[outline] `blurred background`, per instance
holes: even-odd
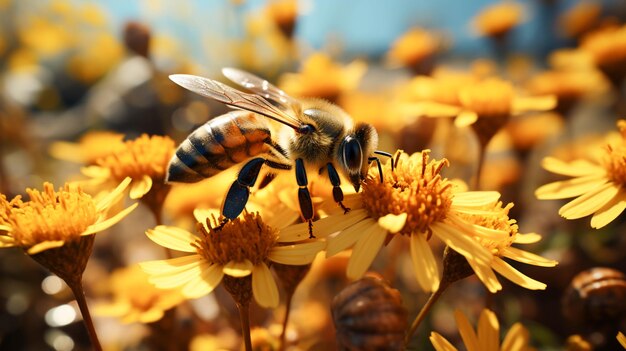
[[[601,230],[590,229],[588,218],[569,222],[557,216],[561,201],[536,201],[534,189],[557,178],[540,168],[540,158],[554,154],[568,160],[588,155],[626,112],[623,81],[626,63],[624,34],[606,39],[601,54],[590,43],[594,35],[621,29],[626,18],[626,3],[620,0],[436,1],[334,1],[326,0],[138,1],[0,0],[0,192],[10,198],[50,180],[57,187],[65,182],[84,179],[79,170],[106,153],[108,144],[144,135],[167,135],[178,143],[208,119],[228,111],[224,106],[185,91],[168,80],[168,74],[189,73],[221,80],[221,67],[238,67],[268,79],[294,97],[319,97],[337,103],[356,119],[374,124],[380,135],[380,149],[392,152],[399,148],[411,153],[430,147],[435,158],[447,157],[451,163],[446,176],[472,182],[480,147],[469,128],[456,128],[449,118],[430,118],[427,113],[403,109],[414,101],[436,100],[449,92],[445,88],[422,85],[424,76],[441,82],[455,75],[480,79],[495,77],[507,81],[520,96],[554,95],[559,102],[554,109],[517,115],[489,142],[480,188],[503,192],[503,201],[516,203],[511,215],[518,220],[521,232],[539,232],[545,237],[532,251],[561,262],[554,270],[519,267],[522,272],[549,285],[546,291],[527,291],[509,282],[499,294],[489,297],[478,281],[468,279],[447,293],[420,330],[416,349],[432,349],[427,337],[432,329],[459,342],[452,314],[459,306],[474,313],[486,304],[496,311],[504,330],[519,320],[529,328],[534,345],[541,350],[565,349],[570,334],[588,335],[597,350],[616,350],[619,346],[605,329],[595,330],[585,315],[576,323],[568,323],[561,304],[574,275],[593,267],[610,267],[622,272],[626,271],[626,222],[622,217]],[[89,350],[89,342],[70,291],[60,280],[40,268],[17,249],[1,249],[0,254],[0,350]],[[112,299],[112,271],[163,254],[142,233],[155,224],[148,209],[140,207],[128,220],[98,236],[95,250],[84,277],[88,299],[95,305]],[[294,349],[328,350],[336,348],[328,302],[345,284],[345,258],[339,257],[316,265],[294,303],[293,330]],[[187,328],[174,350],[240,349],[235,308],[220,287],[216,293],[180,307],[178,323]],[[113,317],[96,317],[96,326],[106,350],[171,350],[158,340],[158,324],[125,323]],[[402,247],[391,247],[380,254],[374,266],[400,291],[412,317],[426,300],[405,268],[412,264],[406,254],[390,260]],[[165,223],[190,223],[192,216],[181,204],[188,196],[173,189],[165,206]],[[252,322],[274,335],[284,311],[256,311]],[[186,206],[218,205],[226,189],[208,187],[208,199],[190,199]],[[610,332],[624,327],[625,298],[606,308],[616,311]],[[93,142],[94,132],[118,133]],[[603,65],[602,55],[611,56],[609,65]],[[489,14],[489,7],[503,6]],[[617,293],[626,295],[622,284]]]

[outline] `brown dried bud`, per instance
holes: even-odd
[[[587,326],[602,329],[602,325],[616,325],[626,317],[626,278],[622,272],[609,268],[597,267],[582,272],[575,276],[563,297],[562,303],[563,313],[567,319],[577,326]]]
[[[150,39],[151,35],[150,30],[147,26],[143,24],[138,22],[131,21],[126,24],[124,30],[124,42],[127,48],[133,52],[139,55],[147,58],[149,54]]]
[[[401,297],[398,291],[379,278],[368,276],[352,283],[342,290],[332,301],[331,310],[337,334],[337,340],[340,350],[403,350],[405,332],[407,325],[407,312],[402,303]]]

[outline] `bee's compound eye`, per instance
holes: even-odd
[[[312,125],[308,124],[304,124],[299,127],[298,132],[302,134],[307,134],[312,133],[315,129]]]
[[[352,137],[346,137],[345,142],[344,140],[343,155],[344,161],[347,168],[350,172],[357,172],[361,170],[362,162],[362,151],[361,146],[358,140]]]

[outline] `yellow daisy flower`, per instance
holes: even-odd
[[[626,349],[626,336],[621,332],[620,331],[617,335],[617,339],[621,346],[625,349]]]
[[[288,245],[280,232],[264,223],[259,215],[246,212],[243,216],[227,223],[220,229],[213,229],[218,223],[214,216],[210,219],[206,218],[203,224],[197,226],[200,237],[176,227],[160,226],[146,232],[149,238],[158,244],[170,249],[194,254],[172,259],[147,262],[139,264],[150,276],[149,280],[159,288],[173,288],[180,287],[183,295],[188,298],[197,298],[208,294],[221,282],[224,275],[236,278],[251,276],[254,297],[261,307],[276,307],[279,301],[277,285],[269,269],[269,263],[274,262],[289,265],[304,265],[310,263],[325,244],[319,241],[311,241]]]
[[[93,165],[99,159],[107,156],[119,148],[124,146],[123,138],[123,134],[106,131],[95,131],[84,134],[76,143],[60,141],[52,143],[49,151],[52,156],[58,159],[88,165]]]
[[[113,301],[109,303],[104,303],[95,306],[94,311],[95,315],[115,317],[121,318],[123,323],[151,323],[160,320],[163,316],[165,311],[174,307],[186,299],[178,290],[170,289],[158,289],[148,281],[148,275],[137,265],[115,270],[109,279],[109,284],[113,297]]]
[[[535,350],[530,344],[530,336],[528,330],[520,323],[515,323],[507,333],[501,344],[500,339],[500,326],[496,316],[490,309],[483,309],[479,318],[477,330],[475,332],[466,316],[460,311],[455,311],[455,317],[460,334],[467,351],[530,351]],[[430,338],[432,344],[436,351],[456,351],[457,349],[448,341],[442,336],[436,332],[432,332]]]
[[[493,293],[502,287],[484,272],[489,272],[493,259],[492,253],[473,237],[508,237],[509,233],[501,229],[493,229],[469,222],[463,216],[478,213],[487,216],[494,216],[492,212],[483,208],[497,202],[501,195],[496,191],[453,192],[453,183],[440,175],[441,169],[449,163],[446,159],[439,161],[429,159],[429,150],[409,156],[398,151],[393,159],[395,170],[391,171],[391,161],[383,167],[383,182],[379,181],[378,169],[372,168],[361,193],[345,196],[344,203],[352,211],[329,216],[314,223],[316,237],[327,237],[326,256],[330,257],[352,246],[352,252],[347,269],[347,276],[351,279],[357,279],[364,274],[385,242],[390,240],[398,234],[409,238],[411,258],[419,286],[425,291],[437,291],[440,281],[437,263],[428,243],[433,234],[450,247],[465,257],[473,265],[478,276]],[[306,224],[297,224],[284,230],[283,235],[293,241],[306,238]]]
[[[296,0],[275,0],[268,3],[265,9],[266,16],[275,24],[286,37],[291,38],[293,34],[295,27],[298,14],[298,4]]]
[[[333,62],[329,56],[322,53],[315,53],[305,60],[302,65],[300,73],[287,73],[282,76],[279,81],[279,87],[294,97],[316,97],[334,101],[344,92],[352,90],[356,88],[367,69],[367,64],[362,61],[355,61],[345,66]]]
[[[412,68],[417,72],[424,71],[422,74],[428,73],[428,66],[432,66],[432,62],[428,62],[442,49],[443,44],[439,36],[431,32],[421,28],[416,27],[409,30],[394,41],[387,54],[387,60],[393,65],[401,65],[405,67]]]
[[[611,80],[615,84],[620,82],[626,74],[624,67],[626,60],[626,25],[622,26],[608,26],[590,33],[583,38],[579,48],[588,53],[592,58],[597,67],[603,71]]]
[[[511,1],[504,1],[488,6],[472,19],[472,26],[478,35],[484,36],[497,37],[502,36],[509,32],[509,31],[523,22],[524,18],[524,8],[521,4]]]
[[[626,208],[626,192],[622,189],[626,182],[626,121],[620,120],[617,124],[623,138],[617,143],[606,144],[604,157],[598,162],[579,159],[569,162],[564,162],[558,159],[550,157],[544,158],[542,162],[542,167],[551,172],[572,177],[572,179],[554,182],[541,186],[536,190],[535,195],[540,199],[561,199],[577,197],[560,208],[559,214],[566,219],[576,219],[592,215],[591,222],[591,227],[597,229],[605,226],[619,216]]]
[[[127,177],[132,179],[130,187],[130,198],[135,199],[143,197],[156,185],[163,185],[168,164],[175,150],[175,142],[167,136],[149,136],[144,134],[138,138],[125,142],[123,147],[114,150],[106,156],[95,161],[96,165],[83,168],[83,173],[98,182],[103,183],[110,180],[118,181]]]
[[[0,247],[19,247],[25,250],[30,256],[49,249],[60,247],[83,236],[93,235],[114,225],[136,208],[137,204],[132,205],[125,209],[113,215],[109,211],[120,199],[124,190],[129,186],[130,179],[126,178],[112,192],[96,201],[89,195],[83,192],[79,186],[67,184],[58,191],[54,191],[53,185],[45,182],[43,192],[32,189],[26,189],[31,201],[23,202],[20,195],[9,202],[4,195],[0,196],[0,235]]]

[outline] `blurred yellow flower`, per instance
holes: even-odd
[[[561,199],[577,197],[560,208],[559,214],[566,219],[576,219],[592,215],[591,222],[591,228],[602,228],[620,215],[626,208],[626,193],[623,189],[626,182],[626,121],[620,120],[617,125],[621,133],[621,140],[617,143],[606,144],[604,156],[600,162],[580,159],[569,162],[565,162],[555,158],[549,157],[543,159],[542,167],[551,172],[572,177],[572,179],[554,182],[541,186],[536,190],[535,195],[540,199]]]
[[[95,202],[90,195],[83,192],[79,186],[67,184],[58,191],[54,191],[52,183],[44,183],[44,188],[42,192],[32,189],[26,189],[31,201],[23,202],[20,195],[9,202],[4,195],[0,196],[0,210],[3,214],[0,218],[0,232],[5,232],[0,238],[0,247],[19,247],[25,250],[30,256],[49,249],[60,247],[71,241],[75,241],[82,236],[91,235],[108,228],[117,223],[135,209],[137,203],[113,215],[108,210],[120,200],[123,192],[130,183],[130,179],[124,179],[112,192]]]
[[[160,226],[146,232],[149,238],[158,244],[170,249],[194,254],[167,260],[144,262],[139,265],[150,275],[149,281],[160,288],[173,288],[180,287],[183,295],[188,298],[197,298],[208,294],[221,282],[224,275],[236,278],[252,276],[252,288],[255,299],[261,307],[276,307],[279,302],[277,285],[268,267],[270,261],[288,265],[304,265],[310,263],[325,244],[319,241],[310,241],[288,245],[281,232],[265,224],[259,215],[246,212],[243,216],[228,222],[219,229],[212,229],[218,225],[214,216],[205,219],[204,223],[197,225],[200,237],[176,227]]]
[[[76,79],[84,83],[91,83],[100,78],[121,61],[124,55],[124,48],[117,38],[110,34],[102,32],[84,40],[86,41],[79,49],[67,62],[69,74]]]
[[[102,158],[110,154],[119,148],[124,147],[123,134],[106,131],[94,131],[84,134],[76,143],[60,141],[53,142],[48,152],[55,158],[86,165],[94,165],[97,159]]]
[[[302,65],[300,73],[284,73],[279,80],[279,87],[289,94],[295,97],[316,97],[334,101],[344,92],[352,90],[356,88],[367,69],[367,64],[363,61],[355,61],[345,66],[333,62],[331,58],[325,54],[321,53],[315,53],[305,60]]]
[[[602,12],[602,8],[600,4],[592,1],[582,0],[567,10],[559,17],[558,22],[560,28],[564,35],[571,37],[578,37],[592,29],[597,24]]]
[[[185,298],[178,290],[168,289],[158,289],[148,281],[148,276],[139,266],[135,265],[114,271],[110,276],[108,285],[112,293],[113,301],[109,303],[102,303],[95,306],[94,311],[95,315],[115,317],[121,318],[124,323],[151,323],[160,320],[163,316],[165,311],[181,303]]]
[[[482,36],[498,37],[506,34],[512,29],[522,23],[524,19],[524,7],[519,3],[511,1],[501,1],[485,8],[472,19],[472,26],[476,33]]]
[[[267,5],[265,9],[266,15],[280,30],[285,36],[290,38],[293,34],[298,14],[298,4],[297,0],[272,0]]]
[[[615,84],[619,84],[626,74],[626,70],[625,66],[626,60],[626,25],[622,26],[608,26],[597,30],[585,35],[581,41],[580,49],[588,53],[592,58],[596,66],[605,73],[610,80]]]
[[[130,198],[135,199],[141,198],[151,190],[154,185],[159,186],[163,185],[168,164],[174,152],[175,145],[173,140],[166,136],[149,136],[144,134],[136,139],[125,142],[123,147],[116,148],[107,155],[95,161],[96,165],[86,167],[82,169],[83,173],[99,183],[103,183],[112,180],[118,181],[127,177],[133,179],[130,188]]]
[[[523,151],[531,150],[536,145],[538,145],[550,137],[558,135],[563,128],[564,124],[562,117],[558,114],[553,112],[544,112],[542,113],[530,114],[526,116],[521,116],[518,118],[514,118],[506,125],[506,130],[510,136],[515,149]],[[490,171],[485,171],[483,175],[489,176]],[[543,126],[538,129],[537,126]]]
[[[425,63],[430,60],[441,50],[443,45],[441,37],[436,34],[422,28],[416,27],[406,32],[394,41],[386,55],[387,60],[393,65],[399,65],[410,68],[416,68],[419,73],[419,65]]]
[[[17,33],[20,40],[23,46],[32,50],[39,56],[43,57],[52,56],[60,53],[75,45],[78,33],[72,32],[70,28],[60,23],[53,22],[52,20],[42,17],[32,17],[26,23]]]
[[[483,309],[480,315],[476,332],[473,328],[465,315],[460,310],[455,311],[455,317],[460,334],[467,351],[534,351],[535,349],[530,346],[530,336],[528,330],[520,323],[515,323],[506,334],[501,344],[500,339],[500,326],[496,316],[490,309]],[[457,349],[448,341],[442,336],[435,332],[431,332],[430,339],[436,351],[456,351]]]
[[[327,237],[326,256],[330,257],[352,246],[352,252],[347,269],[347,276],[351,279],[357,279],[365,273],[384,244],[399,234],[409,238],[411,258],[418,283],[424,291],[437,291],[440,281],[437,262],[428,243],[433,234],[443,242],[462,255],[473,265],[478,276],[492,292],[502,289],[500,284],[482,273],[490,270],[494,255],[474,237],[509,238],[507,230],[489,228],[468,222],[462,214],[481,213],[485,216],[493,216],[497,214],[483,208],[497,202],[501,194],[494,191],[453,192],[453,183],[441,176],[440,172],[448,163],[446,159],[439,161],[429,159],[429,150],[409,156],[399,152],[383,168],[383,183],[379,178],[378,169],[372,168],[361,193],[346,196],[343,203],[352,210],[346,214],[341,213],[333,214],[314,223],[315,232],[318,237]],[[294,225],[284,230],[282,234],[296,238],[305,238],[305,223]],[[391,171],[391,161],[395,169]]]
[[[626,337],[622,332],[618,332],[617,337],[617,339],[621,346],[625,349],[626,349]]]

